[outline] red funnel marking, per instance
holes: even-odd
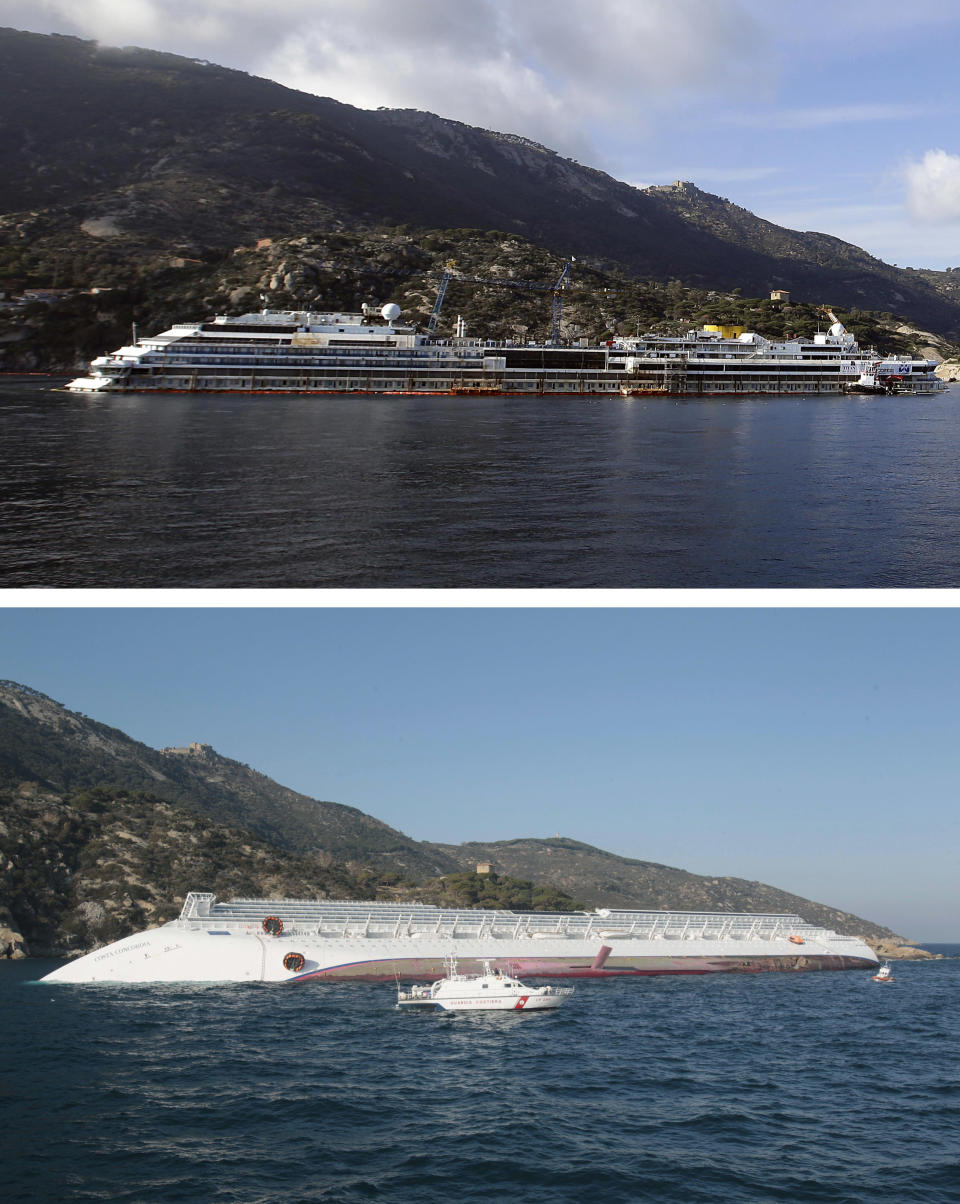
[[[604,965],[608,957],[612,951],[611,947],[604,945],[603,944],[590,968],[595,971],[601,969]]]

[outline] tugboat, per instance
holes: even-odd
[[[889,964],[885,962],[880,967],[876,975],[872,976],[874,982],[893,982],[894,980]]]
[[[529,987],[493,968],[488,960],[482,961],[483,971],[480,975],[462,975],[457,970],[457,961],[452,957],[447,957],[447,976],[431,984],[413,986],[408,990],[398,989],[397,1008],[430,1006],[445,1011],[525,1011],[555,1009],[574,993],[574,988],[556,988],[551,986]]]

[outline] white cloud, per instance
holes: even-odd
[[[83,0],[82,5],[73,0],[3,0],[0,9],[3,23],[14,27],[42,32],[57,32],[101,40],[110,45],[132,44],[155,47],[157,37],[161,36],[164,19],[161,5],[152,0]]]
[[[960,157],[939,149],[926,151],[921,161],[908,164],[904,172],[907,185],[907,202],[910,213],[919,222],[933,224],[960,221]]]
[[[418,20],[411,23],[409,11],[381,0],[367,0],[356,15],[342,9],[328,15],[316,13],[310,22],[289,33],[256,64],[256,72],[308,93],[333,97],[362,108],[386,107],[423,109],[473,124],[522,134],[555,144],[562,142],[567,153],[585,153],[588,144],[582,127],[567,122],[559,92],[543,75],[520,58],[516,48],[498,34],[498,6],[489,0],[475,4],[469,15],[465,9],[432,1],[417,6]],[[436,7],[437,21],[427,20],[427,10]],[[368,42],[372,25],[376,31],[373,42]]]

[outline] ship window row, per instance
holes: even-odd
[[[364,349],[362,354],[355,350],[340,351],[330,348],[292,351],[257,347],[255,355],[248,349],[227,348],[223,349],[197,348],[185,352],[178,350],[165,353],[165,363],[180,363],[198,361],[229,361],[299,363],[314,363],[324,360],[347,364],[366,363],[379,364],[387,360],[391,363],[401,360],[419,363],[481,363],[481,357],[475,354],[425,354],[420,352],[400,350],[387,353]]]
[[[387,371],[398,369],[432,371],[448,368],[453,371],[467,370],[480,371],[483,366],[479,360],[446,361],[426,360],[404,356],[391,357],[391,362],[385,365],[382,361],[360,357],[296,356],[273,357],[261,356],[222,356],[198,357],[190,356],[147,361],[162,369],[188,369],[194,366],[204,371],[221,366],[233,370],[262,367],[283,370],[298,368],[313,370],[329,370],[372,369]]]
[[[698,365],[721,361],[732,361],[746,365],[756,364],[757,362],[782,364],[787,367],[802,361],[806,362],[811,361],[840,363],[840,357],[833,355],[822,355],[814,354],[797,357],[791,356],[763,356],[728,354],[719,354],[679,356],[668,353],[645,352],[641,355],[630,357],[647,362],[653,360],[666,366],[673,364],[680,366],[689,363]]]
[[[438,348],[421,346],[410,348],[392,346],[372,346],[368,343],[316,345],[295,345],[283,340],[232,340],[228,343],[184,339],[165,349],[167,354],[177,355],[186,351],[191,358],[203,356],[217,358],[233,355],[249,355],[251,349],[286,360],[298,356],[327,356],[346,359],[362,354],[363,358],[393,359],[399,356],[414,356],[419,359],[440,361],[461,360],[478,361],[496,346],[463,348],[449,347]],[[511,366],[537,366],[558,367],[597,366],[606,362],[604,352],[585,353],[578,349],[547,351],[519,351],[507,348],[506,355]]]
[[[180,338],[175,341],[176,348],[188,347],[192,349],[201,347],[215,349],[221,346],[229,346],[233,345],[266,347],[279,346],[291,346],[291,341],[289,337],[284,338],[278,337],[273,338],[264,336],[258,337],[244,337],[231,335],[228,344],[225,340],[221,345],[219,340],[213,342],[209,339]]]
[[[485,373],[479,368],[461,370],[457,368],[422,368],[405,372],[400,365],[369,372],[345,371],[344,367],[316,369],[300,372],[293,371],[294,365],[279,367],[253,367],[243,371],[227,368],[221,371],[211,371],[211,367],[195,369],[188,365],[169,365],[153,371],[143,367],[134,369],[132,375],[160,380],[174,377],[183,379],[196,378],[247,381],[252,378],[267,380],[290,379],[300,381],[324,381],[345,378],[356,384],[400,377],[406,382],[424,380],[480,384],[493,382],[538,384],[545,379],[544,374],[524,373]],[[555,371],[545,374],[548,382],[568,382],[573,388],[579,383],[604,381],[618,388],[620,383],[637,379],[616,374],[608,374],[597,370],[565,373]]]
[[[473,389],[518,394],[556,394],[569,393],[579,395],[619,392],[621,385],[616,381],[505,380],[492,387],[489,380],[429,379],[411,380],[407,377],[359,381],[355,379],[305,379],[301,377],[232,378],[228,377],[166,376],[156,387],[163,389],[235,392],[324,392],[334,394],[420,391],[442,393]],[[709,381],[699,382],[699,395],[729,395],[837,393],[836,386],[817,380],[809,382],[791,382],[787,385],[772,381],[740,382]],[[672,395],[670,387],[659,382],[638,382],[635,388],[666,396]],[[144,387],[149,388],[150,382],[145,380]]]
[[[131,375],[161,380],[170,377],[247,381],[254,377],[262,380],[325,381],[344,379],[354,384],[401,378],[405,381],[431,381],[516,384],[565,383],[574,388],[581,383],[602,382],[612,385],[659,386],[665,383],[680,383],[704,387],[710,383],[733,388],[743,385],[761,385],[769,387],[824,383],[835,384],[837,379],[809,372],[701,373],[680,374],[643,372],[631,375],[594,370],[538,373],[530,371],[483,372],[479,367],[469,368],[414,365],[406,371],[403,365],[393,365],[370,371],[356,371],[349,365],[319,367],[315,365],[307,370],[298,372],[295,364],[271,365],[217,366],[196,367],[187,364],[156,366],[142,365],[134,369]]]

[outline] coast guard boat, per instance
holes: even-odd
[[[428,1006],[447,1011],[527,1011],[556,1009],[574,993],[574,988],[556,988],[550,985],[535,987],[527,986],[499,970],[493,969],[489,960],[483,960],[481,974],[465,975],[458,972],[456,959],[451,955],[448,959],[446,976],[426,986],[413,986],[408,990],[398,989],[397,1007],[401,1009]]]
[[[837,934],[790,915],[608,910],[561,914],[449,909],[403,903],[239,899],[220,903],[210,893],[190,892],[179,917],[163,926],[134,934],[71,961],[46,976],[44,982],[87,983],[377,981],[443,977],[451,952],[463,968],[477,974],[485,964],[513,977],[552,978],[623,977],[665,974],[863,969],[876,970],[880,961],[862,938]]]

